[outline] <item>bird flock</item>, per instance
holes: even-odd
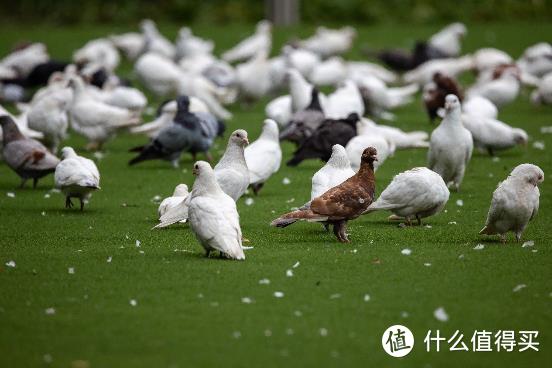
[[[195,183],[179,183],[171,196],[160,202],[157,229],[186,222],[207,254],[217,250],[222,257],[244,261],[244,242],[236,202],[250,189],[257,196],[282,164],[281,141],[289,141],[297,147],[285,165],[293,167],[313,158],[326,163],[312,176],[311,196],[304,205],[271,221],[271,226],[286,227],[298,221],[319,222],[341,242],[349,242],[347,222],[380,209],[391,212],[390,220],[399,220],[408,225],[439,213],[446,206],[451,190],[459,191],[474,149],[490,154],[528,143],[528,133],[497,119],[500,109],[519,98],[522,87],[531,88],[530,100],[535,104],[552,104],[552,46],[545,42],[529,46],[517,60],[501,50],[486,47],[469,54],[462,54],[462,41],[468,30],[462,23],[452,23],[426,40],[416,42],[413,50],[362,48],[367,60],[346,60],[343,56],[355,43],[356,31],[351,26],[338,29],[319,27],[310,38],[291,40],[276,53],[272,46],[272,24],[264,20],[258,23],[254,33],[217,57],[214,42],[194,35],[189,27],[181,28],[174,43],[167,39],[150,19],[140,22],[140,30],[91,40],[73,53],[72,61],[53,60],[43,43],[21,44],[0,60],[0,102],[14,104],[19,113],[13,114],[0,105],[0,124],[2,128],[2,159],[21,179],[21,187],[31,178],[35,188],[39,179],[53,172],[56,185],[64,195],[66,208],[74,207],[71,199],[79,199],[81,211],[100,186],[100,174],[94,162],[67,146],[60,149],[70,132],[86,137],[88,150],[99,150],[120,132],[143,136],[144,145],[128,149],[137,155],[127,163],[131,166],[149,160],[165,160],[178,167],[183,154],[192,154]],[[545,179],[542,169],[530,163],[517,165],[493,193],[487,220],[480,234],[497,235],[504,241],[506,232],[513,232],[519,241],[526,226],[537,213],[539,205],[539,184]],[[260,136],[251,144],[246,129],[232,129],[223,157],[215,164],[209,151],[230,125],[237,125],[226,106],[237,103],[245,106],[270,95]],[[427,167],[415,167],[398,174],[376,199],[376,171],[400,149],[427,149]],[[429,121],[441,120],[430,135],[423,131],[404,131],[394,126],[394,109],[412,103],[420,91]],[[142,122],[143,115],[149,108],[146,94],[115,73],[123,57],[133,62],[133,74],[150,94],[163,100],[152,121]],[[477,74],[474,84],[463,87],[457,79],[469,71]]]

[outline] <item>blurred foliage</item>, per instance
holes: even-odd
[[[186,0],[80,0],[18,0],[14,1],[0,0],[0,19],[5,22],[47,22],[63,24],[96,23],[134,23],[144,18],[182,23],[187,22],[206,23],[254,22],[264,17],[264,0],[204,0],[200,1]],[[431,23],[458,20],[474,22],[513,20],[552,20],[552,0],[304,0],[300,1],[301,21],[312,24],[325,23],[363,23],[390,22]]]

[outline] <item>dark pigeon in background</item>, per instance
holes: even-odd
[[[356,125],[360,118],[357,113],[353,113],[344,119],[326,119],[312,135],[304,141],[294,153],[293,158],[287,162],[287,166],[296,166],[305,159],[320,159],[327,162],[331,156],[333,145],[338,144],[346,146],[349,141],[357,135]]]
[[[168,126],[162,129],[150,143],[144,146],[131,149],[132,152],[140,152],[140,154],[129,162],[129,166],[147,160],[161,159],[171,161],[176,168],[182,152],[190,152],[195,155],[195,153],[200,152],[206,153],[211,146],[218,132],[219,125],[217,120],[212,116],[210,120],[203,114],[199,115],[189,111],[190,102],[188,96],[182,96],[177,99],[177,111],[173,122]]]
[[[43,145],[39,142],[33,139],[27,138],[21,133],[13,120],[9,115],[0,116],[0,123],[3,133],[3,149],[2,154],[7,165],[19,175],[22,180],[21,187],[24,187],[25,182],[29,179],[33,179],[33,188],[36,187],[39,179],[49,174],[54,172],[56,167],[60,160],[54,155]]]
[[[319,101],[319,89],[313,88],[311,92],[311,103],[304,109],[296,112],[292,117],[289,124],[284,128],[280,134],[280,140],[287,140],[295,143],[299,146],[308,138],[312,135],[315,130],[324,122],[324,114]]]

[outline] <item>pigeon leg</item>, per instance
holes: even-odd
[[[519,231],[515,233],[517,243],[518,242],[522,241],[521,240],[522,233],[523,232]]]
[[[416,217],[418,224],[418,226],[421,226],[422,224],[421,217],[417,214],[416,213]]]
[[[73,207],[73,203],[71,201],[71,197],[69,196],[67,196],[66,199],[65,207],[67,208],[71,208]]]
[[[490,156],[494,157],[494,155],[495,157],[494,152],[492,147],[488,147],[487,150]]]
[[[499,234],[500,239],[501,243],[505,244],[506,242],[506,235],[504,234]]]
[[[33,178],[33,189],[36,189],[38,182],[38,178]]]
[[[257,196],[259,192],[264,185],[264,183],[257,183],[252,185],[252,189],[255,195]]]
[[[208,258],[209,258],[209,257],[211,250],[207,249],[206,249],[205,253],[205,257]]]
[[[340,234],[342,240],[341,241],[346,243],[350,243],[350,241],[346,232],[347,228],[346,222],[344,220],[341,224]]]
[[[205,151],[205,154],[206,158],[209,163],[213,162],[213,157],[211,153],[207,151],[206,153]]]
[[[412,224],[410,218],[411,217],[407,217],[405,218],[407,226],[411,226]]]
[[[26,178],[22,178],[20,186],[20,188],[24,188],[25,184],[27,180]]]
[[[330,229],[330,224],[327,222],[323,222],[323,225],[326,231],[328,232],[330,230],[329,227]]]
[[[339,222],[337,222],[333,224],[333,232],[336,237],[340,242],[342,241],[340,236],[339,227]]]
[[[83,211],[84,207],[84,202],[82,198],[79,198],[80,204],[80,210]]]

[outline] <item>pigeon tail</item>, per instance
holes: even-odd
[[[145,147],[141,150],[138,156],[129,161],[129,165],[131,166],[140,162],[148,160],[164,158],[166,156],[163,152],[161,147],[154,141],[152,144]]]
[[[320,222],[328,220],[328,216],[325,216],[314,213],[311,209],[303,209],[301,210],[297,210],[286,214],[277,219],[276,219],[271,222],[271,226],[278,227],[286,227],[300,220],[306,220],[310,222]]]

